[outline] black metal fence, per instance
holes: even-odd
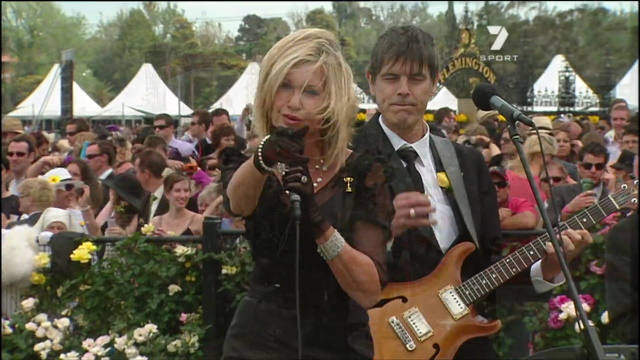
[[[220,286],[221,264],[212,257],[206,257],[202,265],[202,293],[203,323],[206,328],[203,343],[205,359],[220,359],[222,349],[221,336],[223,329],[217,329],[219,309],[220,304],[216,295]],[[244,230],[221,230],[221,218],[208,216],[204,219],[202,236],[191,236],[153,237],[153,242],[190,243],[201,243],[204,254],[214,253],[218,255],[222,250],[222,238],[241,236],[245,234]],[[543,235],[545,230],[527,230],[503,231],[503,239],[510,239]],[[113,243],[125,239],[121,237],[96,237],[91,240],[100,243]]]

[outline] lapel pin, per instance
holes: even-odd
[[[342,179],[347,185],[347,187],[345,191],[347,193],[352,193],[353,191],[352,186],[351,188],[351,183],[352,183],[354,179],[351,177],[346,177]]]

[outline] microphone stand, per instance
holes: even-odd
[[[526,174],[528,181],[536,200],[536,203],[543,219],[546,231],[558,256],[559,262],[569,288],[569,293],[584,329],[583,333],[586,340],[586,347],[588,358],[592,360],[606,359],[605,353],[594,326],[589,325],[589,321],[585,312],[581,305],[578,292],[565,259],[558,239],[555,235],[550,220],[546,211],[538,188],[535,181],[521,143],[520,144],[521,137],[517,130],[515,119],[507,119],[509,134],[517,150]]]

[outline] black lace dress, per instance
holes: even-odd
[[[292,216],[288,198],[276,176],[269,174],[254,213],[246,218],[246,236],[250,243],[255,266],[251,279],[249,294],[239,305],[225,339],[223,359],[297,359],[297,339],[295,289],[295,254],[296,228]],[[366,310],[360,306],[343,291],[327,263],[320,256],[303,208],[300,229],[300,293],[303,352],[304,359],[365,359],[373,357]],[[315,196],[323,215],[340,233],[351,246],[370,257],[377,269],[381,285],[386,283],[385,253],[387,241],[391,238],[390,225],[392,214],[392,204],[386,185],[386,178],[382,165],[352,153],[345,165]],[[239,154],[225,154],[222,178],[225,189],[233,172],[244,160]]]

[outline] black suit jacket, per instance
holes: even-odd
[[[557,209],[558,213],[555,212],[553,206],[551,206],[551,199],[548,199],[547,213],[554,227],[558,225],[558,221],[559,215],[564,207],[574,199],[575,197],[583,192],[581,184],[577,183],[578,184],[570,184],[560,185],[552,188],[553,199],[555,202],[555,209]],[[603,185],[603,189],[601,195],[598,200],[599,201],[605,198],[609,195],[607,188]]]
[[[32,227],[37,223],[42,214],[42,212],[38,212],[33,214],[29,217],[28,218],[9,223],[7,225],[6,230],[10,229],[15,226],[22,225],[28,225]]]
[[[103,194],[101,207],[104,208],[108,203],[110,198],[109,195],[109,187],[101,183]],[[115,177],[113,170],[105,179],[113,180]]]
[[[638,227],[639,217],[637,212],[621,221],[611,229],[606,238],[605,256],[607,267],[605,277],[607,308],[609,312],[610,322],[609,327],[619,328],[618,334],[627,337],[622,339],[624,344],[638,344],[638,289],[640,285],[638,277]]]
[[[207,139],[200,139],[195,147],[199,158],[210,155],[215,152],[212,144],[207,141]],[[236,134],[235,139],[235,147],[242,151],[246,150],[247,146],[247,142],[246,139]]]
[[[454,190],[445,192],[454,213],[460,234],[449,249],[463,241],[473,241],[480,247],[466,259],[462,271],[462,279],[469,278],[489,266],[492,249],[500,240],[501,234],[496,193],[488,170],[480,153],[475,150],[453,143],[446,139],[430,135],[430,145],[437,172],[445,170]],[[390,252],[387,263],[390,281],[396,282],[409,281],[421,278],[431,273],[440,262],[444,255],[435,238],[425,229],[408,231],[395,239]],[[393,168],[394,175],[390,184],[393,197],[402,192],[411,191],[413,187],[400,158],[380,125],[379,114],[375,114],[366,124],[359,128],[352,145],[355,151],[377,155],[383,157],[386,163]],[[478,338],[467,342],[459,350],[455,359],[470,358],[492,358],[496,355],[488,338]]]

